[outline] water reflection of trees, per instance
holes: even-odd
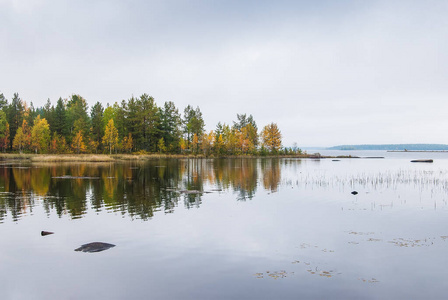
[[[252,159],[223,159],[214,161],[214,171],[217,188],[222,189],[231,189],[238,194],[238,200],[252,199],[254,197],[257,187],[258,180],[257,161]]]
[[[265,159],[261,161],[261,168],[263,175],[263,185],[266,190],[270,190],[272,192],[276,192],[281,180],[280,161],[279,159]]]
[[[42,206],[48,215],[56,213],[60,217],[67,214],[72,218],[80,218],[90,210],[97,212],[106,210],[145,220],[153,217],[156,212],[172,213],[181,202],[187,208],[200,207],[205,192],[230,191],[236,194],[238,200],[253,199],[260,182],[266,190],[275,191],[280,183],[280,160],[234,159],[188,159],[172,160],[166,159],[141,162],[115,163],[50,163],[21,166],[12,165],[0,166],[0,223],[9,214],[14,221],[20,219],[21,215],[29,213],[36,204]],[[198,193],[185,193],[194,190]]]

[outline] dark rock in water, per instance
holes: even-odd
[[[352,191],[351,194],[353,195],[357,195],[359,193],[356,191]]]
[[[44,236],[54,234],[54,232],[45,231],[41,231],[41,236]]]
[[[415,160],[411,160],[411,162],[416,163],[433,163],[433,159],[419,159]]]
[[[94,242],[86,244],[85,244],[78,248],[73,251],[79,251],[86,252],[90,253],[99,252],[115,247],[115,245],[107,243],[99,242]]]

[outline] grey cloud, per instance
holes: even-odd
[[[322,145],[340,143],[392,142],[396,139],[410,139],[402,142],[417,142],[424,140],[443,142],[440,131],[431,127],[438,122],[440,129],[448,125],[444,117],[433,112],[446,110],[447,78],[447,4],[443,1],[285,1],[35,1],[19,2],[2,0],[0,6],[0,58],[2,69],[0,73],[1,90],[9,99],[16,90],[26,100],[42,106],[48,97],[54,102],[59,96],[66,97],[73,93],[80,93],[92,104],[96,101],[113,102],[146,92],[152,94],[160,104],[167,100],[174,101],[181,109],[188,104],[201,106],[209,130],[219,121],[230,123],[238,113],[252,113],[261,127],[269,122],[277,122],[282,130],[286,146],[296,140],[301,145]]]

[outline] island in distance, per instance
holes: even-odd
[[[375,150],[396,151],[448,151],[448,145],[444,144],[365,144],[363,145],[341,145],[325,148],[327,150]]]

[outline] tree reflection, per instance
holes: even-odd
[[[281,177],[280,164],[280,160],[276,158],[272,159],[265,159],[261,160],[261,167],[263,175],[263,185],[265,189],[270,191],[272,192],[276,192],[278,187],[280,183]]]
[[[173,213],[180,202],[188,209],[201,206],[203,199],[207,193],[221,191],[231,191],[237,195],[237,200],[248,200],[255,196],[259,183],[266,189],[275,192],[280,182],[280,159],[161,159],[142,162],[137,161],[122,163],[45,163],[22,166],[8,165],[0,165],[0,223],[9,213],[13,220],[18,220],[36,205],[42,205],[48,215],[56,213],[60,218],[67,214],[73,219],[80,218],[90,210],[95,212],[106,211],[118,212],[133,219],[137,218],[145,220],[152,218],[157,212]]]
[[[256,160],[252,159],[221,159],[214,161],[215,182],[218,188],[225,189],[231,188],[238,193],[238,200],[252,199],[255,194],[257,187],[257,181],[258,177]]]

